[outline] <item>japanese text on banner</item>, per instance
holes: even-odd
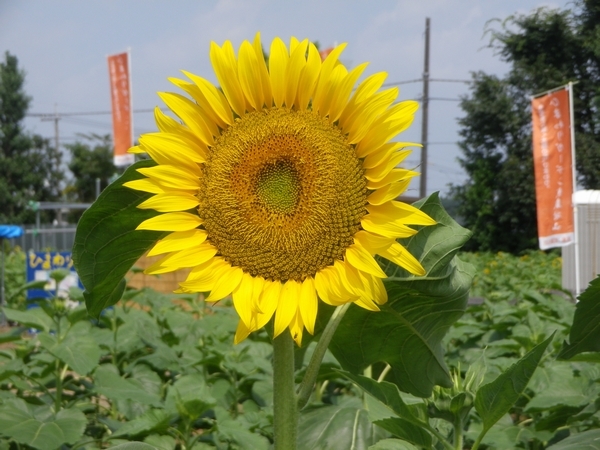
[[[540,249],[570,245],[574,240],[572,193],[573,186],[572,173],[571,140],[571,129],[569,109],[569,98],[567,90],[560,90],[532,100],[533,130],[533,144],[538,233]]]

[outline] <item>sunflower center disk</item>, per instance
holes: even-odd
[[[300,187],[299,178],[293,165],[286,160],[281,160],[274,163],[265,165],[262,169],[258,177],[256,185],[256,193],[265,209],[271,210],[275,213],[286,214],[292,213],[300,197]]]
[[[326,120],[309,111],[294,111],[282,108],[249,113],[238,120],[219,137],[212,148],[201,179],[199,215],[203,218],[209,241],[218,248],[220,254],[234,266],[238,266],[251,275],[284,282],[290,279],[300,281],[343,257],[347,247],[353,243],[353,236],[360,228],[360,220],[366,212],[367,189],[361,162],[340,131]]]

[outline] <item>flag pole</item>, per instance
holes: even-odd
[[[578,215],[577,208],[577,204],[575,201],[576,188],[577,184],[576,179],[575,140],[574,115],[573,86],[573,82],[568,82],[570,122],[570,127],[572,166],[572,177],[573,191],[572,198],[573,212],[574,234],[575,268],[575,291],[577,297],[581,291],[580,280],[580,266],[579,243]]]

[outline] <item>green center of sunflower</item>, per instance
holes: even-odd
[[[257,196],[263,204],[265,208],[281,214],[291,214],[299,199],[300,189],[299,177],[295,170],[293,165],[286,160],[280,160],[273,163],[265,164],[257,178],[256,187]]]
[[[226,260],[254,276],[285,282],[290,279],[300,281],[343,258],[347,247],[352,244],[366,210],[367,187],[362,164],[340,130],[325,119],[309,111],[293,111],[283,107],[249,113],[239,119],[219,136],[212,147],[201,178],[199,214],[208,233],[208,239]]]

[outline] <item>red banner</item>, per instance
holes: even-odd
[[[117,166],[124,166],[133,164],[135,155],[127,153],[128,149],[132,146],[132,124],[131,97],[129,75],[129,60],[128,53],[122,53],[108,57],[110,81],[112,111],[113,127],[114,157],[114,164]]]
[[[569,100],[568,90],[565,89],[532,99],[533,131],[533,144],[537,213],[539,246],[541,250],[569,245],[574,242],[574,224],[572,199],[573,189],[571,145],[571,130]]]

